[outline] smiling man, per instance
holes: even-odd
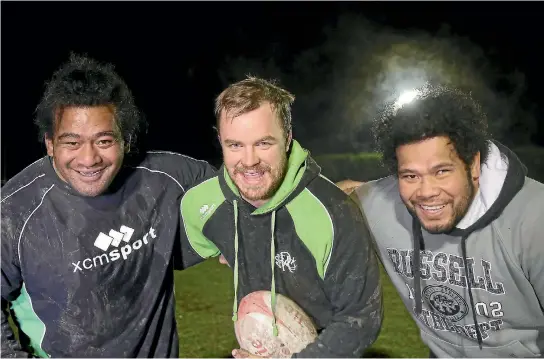
[[[94,107],[69,107],[57,110],[56,118],[63,119],[56,122],[56,130],[51,134],[46,133],[45,138],[47,153],[53,160],[52,164],[59,178],[65,182],[70,184],[73,189],[85,196],[93,197],[102,194],[109,186],[121,168],[124,157],[124,146],[119,145],[123,142],[121,134],[115,122],[115,109],[111,106],[98,106]],[[87,146],[90,142],[94,146]]]
[[[218,173],[187,192],[181,204],[181,211],[186,234],[192,249],[203,258],[222,255],[234,270],[234,321],[240,300],[249,293],[262,290],[271,291],[273,304],[276,292],[293,299],[315,321],[319,334],[317,340],[298,353],[288,352],[294,357],[360,357],[364,350],[374,342],[380,329],[382,314],[378,267],[363,218],[355,203],[332,183],[320,174],[320,169],[310,156],[292,136],[291,125],[291,104],[294,98],[289,92],[268,81],[256,78],[249,78],[230,86],[217,97],[215,110],[224,163]],[[248,352],[233,351],[235,357],[246,357]]]
[[[186,189],[215,170],[209,164],[174,153],[160,152],[136,153],[135,146],[137,136],[145,124],[126,84],[109,65],[103,65],[87,57],[73,55],[55,74],[47,86],[35,119],[48,154],[30,165],[8,181],[2,189],[1,210],[1,294],[2,298],[1,357],[178,357],[179,347],[175,317],[173,269],[200,262],[202,258],[181,250],[179,231],[179,202]],[[8,304],[19,329],[19,343],[8,323]]]
[[[470,164],[465,163],[459,156],[452,155],[453,146],[451,140],[448,136],[436,136],[419,142],[404,144],[398,147],[396,152],[398,164],[399,189],[402,199],[408,210],[418,218],[427,232],[431,234],[437,234],[448,232],[457,225],[463,226],[463,219],[479,185],[480,171],[480,152],[476,153]]]
[[[525,167],[511,150],[491,139],[487,131],[487,118],[472,97],[455,90],[437,87],[377,119],[374,128],[374,134],[385,162],[391,171],[391,176],[364,184],[354,191],[354,198],[362,208],[383,264],[396,288],[420,329],[422,341],[431,349],[431,357],[538,357],[544,353],[544,185],[526,176]],[[345,181],[338,184],[349,192],[357,183]]]

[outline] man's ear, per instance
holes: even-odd
[[[287,134],[286,147],[286,151],[287,153],[290,149],[290,148],[292,141],[292,131],[289,131],[288,136]]]
[[[478,182],[481,174],[481,156],[479,151],[475,156],[472,163],[471,168],[471,177],[474,183]]]
[[[132,135],[129,135],[129,137],[128,141],[124,141],[123,145],[124,151],[126,154],[130,153],[132,139]]]
[[[220,145],[221,143],[221,139],[218,127],[217,126],[213,126],[214,131],[215,130],[218,142],[219,142]]]
[[[50,136],[46,133],[45,135],[44,133],[44,140],[46,147],[47,155],[51,157],[53,157],[54,153],[54,149],[53,140],[48,137]]]

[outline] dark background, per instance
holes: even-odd
[[[276,60],[280,64],[287,64],[297,52],[319,45],[323,40],[323,27],[335,22],[340,14],[359,14],[374,22],[400,30],[416,28],[433,33],[446,23],[454,34],[468,38],[482,48],[490,62],[504,72],[521,71],[525,76],[525,89],[522,105],[530,109],[536,124],[526,143],[516,145],[544,145],[544,127],[542,102],[544,73],[541,62],[542,16],[538,3],[486,2],[252,2],[1,2],[2,85],[1,120],[2,180],[9,178],[46,153],[43,145],[39,143],[32,119],[46,82],[59,66],[68,59],[70,51],[87,54],[103,62],[112,62],[133,91],[137,104],[144,112],[150,124],[148,143],[152,148],[179,152],[198,158],[216,162],[221,157],[213,128],[213,99],[224,87],[217,72],[228,56],[257,56],[270,53],[270,47],[281,43],[281,52]]]

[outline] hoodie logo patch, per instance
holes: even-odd
[[[450,288],[439,285],[427,285],[423,291],[423,296],[428,302],[432,308],[452,321],[457,322],[464,318],[468,313],[468,306],[466,302],[457,292]]]
[[[215,204],[213,204],[210,206],[206,204],[202,205],[199,210],[200,214],[200,218],[201,220],[203,219],[211,213],[215,208]]]
[[[275,255],[275,260],[276,264],[281,270],[285,272],[287,270],[292,273],[294,273],[297,267],[296,261],[295,258],[290,255],[291,254],[285,251],[284,251]]]

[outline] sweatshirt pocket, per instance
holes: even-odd
[[[504,345],[490,347],[483,343],[483,348],[481,351],[478,345],[464,345],[462,346],[451,343],[433,336],[424,331],[421,331],[422,340],[427,344],[437,357],[485,357],[489,358],[493,357],[500,358],[534,358],[542,356],[534,353],[522,343],[518,340],[514,340]]]

